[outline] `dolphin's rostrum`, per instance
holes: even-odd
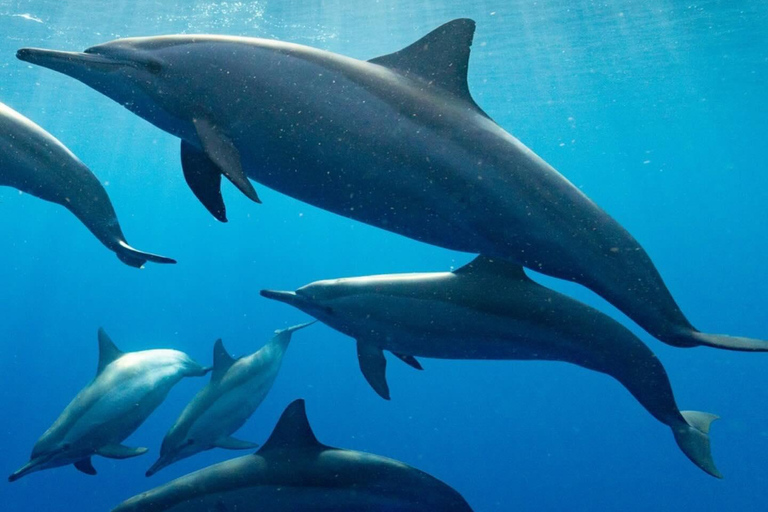
[[[96,376],[70,403],[55,422],[41,437],[34,446],[29,462],[8,478],[12,482],[32,472],[72,464],[81,472],[91,475],[97,474],[90,459],[95,455],[117,459],[129,458],[146,453],[147,449],[128,447],[120,444],[134,432],[163,401],[173,386],[185,376],[203,376],[210,370],[202,367],[182,352],[175,350],[159,349],[125,353],[119,350],[110,339],[104,330],[100,329],[98,334],[99,344],[99,358]]]
[[[82,53],[23,48],[16,53],[20,59],[73,76],[180,139],[184,176],[197,197],[220,220],[227,218],[219,186],[223,174],[252,200],[259,201],[246,176],[278,191],[321,208],[434,245],[509,261],[548,275],[580,283],[598,293],[662,342],[681,347],[704,345],[734,350],[768,350],[768,341],[700,333],[683,315],[651,260],[638,242],[620,225],[541,158],[491,120],[473,101],[466,81],[475,23],[470,19],[458,19],[445,24],[403,50],[365,62],[305,46],[270,40],[210,35],[182,35],[121,39],[89,48]]]
[[[708,433],[710,423],[718,417],[706,413],[679,410],[665,370],[655,355],[630,331],[608,316],[582,303],[544,287],[529,279],[520,266],[481,256],[454,272],[385,275],[317,281],[292,292],[264,290],[262,296],[290,304],[356,340],[359,365],[364,376],[378,394],[389,400],[384,351],[389,351],[412,366],[419,367],[416,358],[526,360],[566,361],[614,377],[659,421],[670,427],[680,448],[696,465],[713,476],[721,477],[711,457]]]
[[[256,410],[268,394],[279,372],[283,357],[294,332],[311,324],[302,324],[278,331],[270,342],[253,354],[235,359],[231,357],[220,339],[214,345],[214,362],[210,382],[190,402],[163,439],[159,458],[145,475],[151,476],[168,465],[193,455],[216,447],[233,450],[254,449],[257,444],[231,437]]]
[[[329,447],[318,442],[307,419],[303,400],[297,400],[288,406],[265,445],[255,453],[214,465],[133,497],[116,507],[112,512],[197,512],[253,510],[268,512],[305,512],[342,510],[352,512],[386,511],[399,512],[471,512],[471,508],[459,493],[434,477],[400,462],[376,455]]]
[[[116,254],[121,261],[133,267],[141,267],[147,261],[159,263],[176,263],[172,259],[136,250],[126,242],[111,202],[105,190],[88,168],[58,140],[34,123],[0,102],[0,186],[9,186],[42,199],[62,205],[73,213],[105,246]]]

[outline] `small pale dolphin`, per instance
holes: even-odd
[[[273,189],[326,210],[441,247],[504,259],[555,277],[575,281],[595,291],[664,343],[682,347],[705,345],[734,350],[767,351],[768,342],[744,338],[705,334],[695,330],[680,310],[647,253],[627,231],[558,172],[488,117],[471,98],[467,81],[468,61],[476,23],[462,18],[443,25],[405,49],[366,62],[304,46],[279,41],[211,35],[183,35],[120,39],[77,53],[25,48],[18,51],[17,58],[64,73],[94,88],[160,128],[182,139],[181,157],[185,178],[198,198],[220,220],[227,219],[219,186],[223,174],[252,200],[259,200],[247,176]]]
[[[614,377],[658,420],[670,427],[680,448],[696,465],[713,476],[721,477],[711,457],[708,433],[710,424],[717,416],[694,411],[679,411],[665,370],[655,355],[630,331],[608,316],[582,303],[535,283],[526,276],[521,266],[480,256],[455,272],[386,275],[319,281],[300,288],[295,292],[261,291],[263,296],[290,304],[356,340],[361,372],[378,394],[389,400],[384,350],[388,350],[411,366],[421,369],[416,357],[451,359],[540,360],[566,361]]]
[[[173,259],[136,250],[126,242],[111,202],[105,190],[89,169],[56,138],[28,119],[0,102],[0,186],[9,186],[45,200],[59,204],[71,211],[106,247],[115,253],[122,262],[134,267],[141,267],[147,261],[159,263],[176,263]]]
[[[115,508],[112,512],[206,512],[219,511],[302,512],[338,511],[355,512],[385,511],[392,512],[471,512],[471,508],[459,493],[434,477],[400,462],[376,455],[328,447],[318,442],[307,419],[303,400],[297,400],[287,407],[265,445],[255,453],[214,465],[133,497]]]
[[[148,449],[128,447],[120,444],[134,432],[163,401],[173,386],[185,376],[204,376],[210,370],[201,366],[184,353],[176,350],[158,349],[124,353],[115,346],[104,330],[100,329],[98,334],[99,356],[97,374],[93,381],[80,391],[55,422],[35,444],[29,462],[8,478],[12,482],[32,472],[72,464],[81,472],[91,475],[97,474],[90,459],[95,455],[117,459],[134,457],[145,453]]]
[[[311,324],[307,323],[278,331],[269,343],[253,354],[236,359],[232,358],[223,346],[222,339],[216,342],[214,348],[214,361],[211,379],[208,385],[200,391],[188,405],[163,439],[160,456],[153,466],[146,472],[146,476],[151,476],[168,465],[203,451],[218,447],[231,450],[256,449],[257,444],[233,438],[232,434],[242,427],[267,396],[277,376],[293,332]]]

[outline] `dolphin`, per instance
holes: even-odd
[[[383,275],[320,281],[304,286],[293,292],[263,290],[262,296],[292,305],[356,340],[360,369],[372,388],[385,399],[391,398],[386,377],[385,349],[416,369],[422,369],[417,357],[449,359],[546,360],[569,362],[614,377],[659,421],[670,427],[679,446],[688,458],[710,475],[721,477],[712,460],[708,435],[710,423],[718,417],[701,411],[679,411],[665,370],[653,352],[632,333],[612,318],[582,303],[538,284],[527,277],[522,267],[505,261],[479,256],[467,265],[452,272]]]
[[[12,482],[32,472],[72,464],[81,472],[91,475],[97,474],[90,458],[95,455],[116,459],[123,459],[145,454],[148,448],[128,447],[120,444],[135,431],[163,401],[173,386],[186,376],[204,376],[210,370],[201,366],[184,353],[176,350],[159,349],[125,353],[118,349],[103,329],[98,329],[99,355],[97,374],[93,381],[80,391],[55,422],[37,441],[32,451],[30,461],[10,476],[8,481]]]
[[[457,19],[441,26],[418,41],[395,53],[363,61],[305,46],[273,40],[210,35],[179,35],[120,39],[86,49],[83,53],[24,48],[16,52],[19,59],[55,70],[79,80],[181,140],[181,160],[185,178],[196,196],[219,221],[227,220],[220,188],[222,174],[250,199],[260,201],[248,178],[311,205],[436,246],[503,259],[548,275],[576,282],[593,290],[663,342],[680,347],[704,345],[732,350],[767,351],[767,341],[701,333],[683,315],[651,260],[635,238],[563,176],[495,122],[472,100],[466,77],[475,23],[468,19]]]
[[[140,251],[127,244],[111,202],[106,192],[98,180],[86,166],[58,140],[33,122],[0,102],[0,186],[9,186],[48,201],[62,205],[74,214],[99,240],[102,244],[115,253],[122,262],[134,267],[142,267],[146,261],[161,263],[177,263],[172,259]]]
[[[251,355],[235,359],[229,355],[220,339],[215,343],[212,375],[209,384],[199,392],[187,406],[163,439],[160,457],[145,474],[150,477],[168,465],[193,455],[216,447],[233,450],[256,449],[257,444],[233,438],[232,434],[242,427],[263,401],[274,383],[293,332],[311,324],[307,323],[276,331],[275,336],[263,347]]]
[[[366,453],[329,447],[318,442],[307,419],[304,400],[296,400],[287,407],[265,445],[255,453],[217,464],[185,476],[129,499],[118,506],[111,512],[194,512],[256,510],[263,512],[328,512],[342,510],[352,512],[384,511],[399,512],[471,512],[471,508],[459,493],[438,479],[398,461]]]

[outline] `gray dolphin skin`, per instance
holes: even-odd
[[[606,374],[618,380],[656,420],[670,427],[681,450],[698,466],[711,475],[721,477],[712,460],[708,433],[710,424],[718,416],[700,412],[679,410],[665,370],[655,355],[630,331],[608,316],[580,302],[535,283],[526,276],[521,266],[480,256],[455,272],[381,275],[314,282],[293,292],[263,290],[262,295],[294,306],[333,328],[357,340],[358,359],[362,373],[378,394],[389,400],[384,350],[389,351],[411,366],[421,369],[416,357],[452,359],[537,360],[564,361]]]
[[[129,499],[115,508],[112,512],[200,512],[223,511],[296,512],[329,512],[336,511],[359,512],[385,511],[390,512],[471,512],[471,508],[459,493],[434,477],[400,462],[376,455],[328,447],[318,442],[307,420],[304,401],[298,400],[288,406],[267,442],[258,452],[211,466]]]
[[[173,386],[186,376],[204,376],[209,370],[199,365],[184,353],[176,350],[159,349],[124,353],[115,346],[104,330],[100,329],[98,334],[99,346],[99,358],[97,374],[93,381],[80,391],[55,422],[35,444],[29,462],[11,475],[8,480],[12,482],[32,472],[73,464],[81,472],[91,475],[97,474],[90,459],[95,455],[116,459],[124,459],[144,454],[148,449],[128,447],[120,444],[134,432],[163,401]]]
[[[579,283],[593,290],[663,342],[680,347],[706,345],[730,350],[767,351],[767,341],[702,333],[695,329],[681,312],[651,260],[638,242],[620,225],[552,167],[497,124],[476,105],[468,90],[467,73],[475,22],[457,18],[400,51],[365,62],[306,46],[271,40],[211,35],[180,35],[121,39],[89,48],[83,53],[26,48],[17,51],[18,58],[68,75],[106,95],[158,127],[182,139],[181,157],[185,178],[196,195],[218,220],[227,220],[219,183],[223,174],[252,200],[259,200],[248,178],[314,206],[437,246],[504,259],[548,275]]]
[[[105,190],[90,170],[56,138],[28,119],[0,102],[0,186],[9,186],[45,200],[62,205],[69,210],[92,232],[104,246],[115,253],[122,262],[134,267],[142,267],[146,261],[161,263],[176,263],[173,259],[140,251],[127,244],[111,202]]]
[[[254,449],[259,445],[231,437],[233,433],[243,426],[264,400],[272,387],[282,364],[283,357],[294,332],[311,324],[307,323],[278,331],[266,345],[251,355],[235,359],[230,356],[219,339],[214,346],[214,363],[210,382],[189,403],[163,440],[159,460],[146,472],[146,476],[151,476],[168,465],[201,452],[217,447],[231,450]]]

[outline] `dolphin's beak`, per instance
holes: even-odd
[[[161,457],[146,471],[145,476],[150,477],[157,473],[157,472],[171,464],[173,462],[170,457]]]
[[[126,63],[119,60],[112,59],[93,53],[68,52],[33,48],[23,48],[18,50],[16,55],[18,59],[33,64],[38,65],[78,78],[87,70],[112,71],[126,65]]]
[[[14,482],[19,479],[28,474],[36,471],[40,469],[39,465],[41,462],[40,457],[33,459],[9,476],[8,479],[9,482]]]
[[[296,305],[299,300],[299,296],[294,292],[283,291],[267,290],[263,290],[259,293],[264,297],[270,299],[275,300],[286,303],[290,305]]]

